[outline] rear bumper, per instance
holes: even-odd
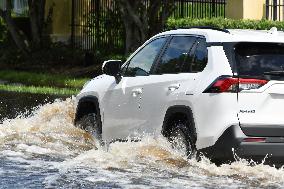
[[[260,137],[263,136],[276,137],[280,137],[284,136],[284,126],[282,125],[241,125],[241,128],[245,135],[250,136]]]
[[[263,137],[266,138],[265,142],[244,142],[243,139],[247,137],[243,132],[239,126],[232,126],[228,128],[213,146],[201,150],[199,151],[208,157],[213,160],[217,159],[223,161],[234,161],[236,156],[242,158],[247,159],[251,159],[255,161],[262,161],[266,156],[266,162],[270,163],[284,163],[284,137]]]

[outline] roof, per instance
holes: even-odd
[[[271,42],[284,43],[284,32],[280,31],[266,30],[248,30],[232,29],[228,29],[229,33],[211,29],[179,29],[175,30],[172,30],[161,33],[155,36],[168,35],[178,34],[182,35],[187,34],[191,34],[205,36],[207,42]]]

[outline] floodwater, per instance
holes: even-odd
[[[138,142],[120,142],[112,143],[108,150],[96,145],[96,141],[87,133],[74,127],[72,121],[74,117],[74,98],[53,101],[53,97],[46,101],[37,96],[38,104],[44,104],[36,108],[20,105],[23,109],[16,115],[10,115],[10,119],[3,119],[3,110],[1,113],[3,121],[0,125],[0,188],[284,188],[284,170],[261,164],[256,165],[241,159],[233,163],[217,166],[205,158],[198,162],[194,160],[189,160],[172,150],[166,139],[161,136],[145,136]],[[6,111],[14,111],[18,103],[29,102],[29,98],[25,95],[16,100],[20,95],[0,93],[2,104],[0,108]],[[35,101],[35,96],[33,96],[31,101]],[[6,105],[10,104],[10,110]]]

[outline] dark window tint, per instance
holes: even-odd
[[[277,77],[283,77],[284,69],[284,44],[270,43],[240,43],[235,46],[236,58],[239,75],[248,76],[256,76],[260,77],[265,76],[270,77],[270,79],[277,79]]]
[[[192,61],[187,62],[190,66],[187,71],[190,72],[199,72],[203,71],[207,64],[208,60],[208,52],[206,44],[206,40],[203,38],[199,38],[195,49],[189,58],[191,59],[192,57]]]
[[[184,62],[187,58],[188,54],[190,51],[196,39],[195,37],[185,36],[177,36],[173,37],[168,47],[165,52],[161,58],[159,65],[157,69],[157,73],[161,74],[166,73],[179,73]]]
[[[155,59],[163,46],[163,45],[165,42],[166,38],[159,38],[154,40],[148,44],[133,57],[130,61],[126,71],[124,73],[125,76],[145,76],[149,75],[150,71],[155,60]]]

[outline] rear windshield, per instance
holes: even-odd
[[[284,44],[278,43],[239,43],[235,45],[235,55],[237,66],[238,75],[243,76],[268,77],[268,74],[271,79],[276,79],[280,77],[283,78],[283,74],[269,74],[275,72],[284,72]]]

